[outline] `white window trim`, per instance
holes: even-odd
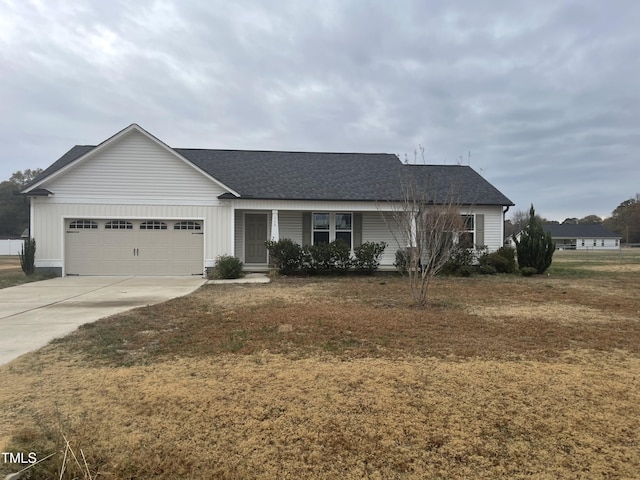
[[[95,220],[87,219],[75,219],[69,223],[69,229],[78,230],[94,230],[99,228],[99,224]]]
[[[187,220],[183,221],[175,222],[173,226],[173,230],[185,230],[200,231],[202,230],[202,226],[200,222],[191,220]]]
[[[337,212],[319,211],[314,211],[311,215],[311,244],[314,245],[314,232],[329,232],[329,243],[336,240],[336,232],[349,232],[351,235],[351,241],[349,246],[350,250],[353,250],[354,233],[353,228],[353,219],[354,217],[353,212],[341,211]],[[345,214],[351,216],[351,228],[348,230],[336,229],[336,215],[343,215]],[[316,214],[329,215],[329,229],[327,230],[316,229],[314,219]]]
[[[105,223],[105,230],[111,230],[115,231],[120,230],[133,230],[133,225],[131,221],[125,220],[110,220]]]
[[[165,221],[155,220],[145,220],[140,223],[139,228],[141,230],[155,231],[162,230],[168,230],[168,226]]]
[[[472,236],[472,247],[475,248],[476,244],[476,218],[475,214],[469,214],[461,214],[463,225],[465,225],[465,217],[471,217],[473,220],[473,228],[468,230],[463,230],[458,234],[458,238],[455,239],[456,243],[458,243],[460,239],[460,236],[466,233],[470,233]]]

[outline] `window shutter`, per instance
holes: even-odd
[[[484,223],[484,214],[476,214],[475,219],[475,244],[478,246],[485,246]]]
[[[302,217],[302,246],[306,246],[311,244],[311,212],[303,212]]]
[[[356,248],[362,244],[362,213],[353,213],[353,247]]]

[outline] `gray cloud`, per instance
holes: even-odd
[[[47,166],[73,145],[98,143],[134,121],[174,147],[393,152],[411,157],[418,144],[424,145],[427,163],[469,162],[500,189],[524,210],[532,201],[542,215],[555,219],[592,214],[607,215],[623,200],[639,192],[640,164],[636,159],[640,138],[638,116],[640,97],[637,86],[640,52],[640,6],[634,1],[571,1],[399,2],[283,1],[272,4],[250,0],[234,2],[190,1],[97,2],[88,0],[15,2],[0,0],[0,103],[4,107],[0,125],[0,177],[7,179],[14,170]]]

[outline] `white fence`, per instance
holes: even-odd
[[[24,240],[20,239],[0,239],[0,256],[19,255],[22,249]]]

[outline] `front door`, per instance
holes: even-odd
[[[267,263],[267,251],[265,243],[268,239],[267,234],[267,214],[245,214],[245,263]]]

